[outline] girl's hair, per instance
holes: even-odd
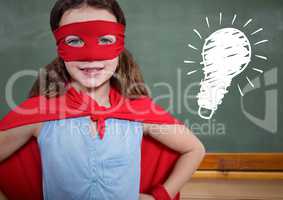
[[[139,97],[143,95],[148,96],[149,94],[145,86],[143,78],[139,67],[133,58],[130,52],[125,48],[123,52],[119,56],[119,62],[116,70],[115,75],[110,78],[110,84],[116,88],[123,95],[129,98]],[[66,85],[71,79],[70,75],[66,69],[64,62],[61,58],[58,57],[49,64],[40,70],[39,74],[30,91],[29,92],[29,97],[43,95],[49,98],[59,96],[66,92]],[[58,0],[52,9],[50,17],[50,22],[51,30],[53,31],[59,27],[60,20],[66,10],[78,8],[85,5],[108,10],[110,12],[114,15],[119,23],[126,25],[126,21],[122,10],[116,0]]]

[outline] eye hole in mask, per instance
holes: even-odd
[[[104,45],[115,44],[116,40],[116,36],[114,35],[103,35],[105,36],[100,36],[98,40],[98,44],[100,45]]]
[[[83,47],[85,43],[84,42],[80,37],[74,35],[70,35],[65,38],[65,43],[70,46],[73,47]],[[98,45],[106,45],[115,44],[116,40],[116,36],[114,35],[103,35],[105,36],[100,36],[98,39]]]
[[[81,38],[80,40],[80,37],[74,35],[70,35],[65,38],[65,43],[70,46],[73,47],[82,47],[84,46],[84,42]]]

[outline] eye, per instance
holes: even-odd
[[[101,45],[114,44],[116,41],[116,37],[113,35],[107,35],[99,37],[99,45]]]
[[[71,35],[72,36],[67,36],[65,39],[65,43],[70,46],[75,47],[80,47],[84,46],[84,41],[77,36]]]

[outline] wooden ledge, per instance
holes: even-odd
[[[192,179],[224,179],[243,180],[283,180],[283,172],[277,172],[271,171],[273,172],[259,171],[249,171],[251,172],[245,171],[215,171],[201,170],[197,170],[192,177]]]
[[[283,171],[283,153],[207,153],[204,159],[200,165],[199,170],[234,171]]]

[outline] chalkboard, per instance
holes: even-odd
[[[132,53],[140,66],[146,83],[154,100],[178,118],[184,121],[202,141],[205,145],[208,152],[283,152],[282,107],[279,102],[282,98],[282,86],[279,79],[282,75],[281,64],[283,41],[283,3],[279,0],[240,0],[236,1],[226,0],[159,0],[155,1],[145,0],[141,1],[122,0],[118,1],[125,12],[127,21],[126,46]],[[0,84],[1,90],[0,101],[1,117],[8,112],[11,102],[21,102],[25,97],[34,80],[36,71],[51,61],[55,56],[55,45],[49,27],[49,13],[54,1],[37,1],[27,0],[23,1],[15,0],[5,1],[1,0],[0,15],[0,36],[1,46],[0,50],[1,74]],[[198,113],[199,108],[197,95],[200,91],[200,84],[204,77],[202,52],[206,38],[218,30],[226,28],[233,28],[244,33],[250,43],[250,61],[246,68],[238,75],[233,78],[226,94],[210,119],[204,119]],[[15,80],[13,94],[8,94],[5,88]]]

